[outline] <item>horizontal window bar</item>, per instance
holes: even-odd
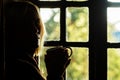
[[[107,47],[110,48],[120,48],[120,43],[107,43]]]
[[[108,2],[107,6],[110,7],[120,7],[120,1],[119,3],[117,2],[111,3],[113,2]]]
[[[48,8],[53,7],[53,8],[56,7],[64,7],[62,6],[69,7],[73,7],[71,6],[78,7],[84,7],[82,6],[86,7],[90,4],[86,1],[87,2],[80,2],[66,1],[40,1],[36,3],[38,4],[37,5],[40,7],[50,7]]]
[[[89,45],[89,43],[87,42],[64,42],[64,43],[60,41],[46,41],[44,45],[45,46],[65,46],[78,47],[88,47]]]

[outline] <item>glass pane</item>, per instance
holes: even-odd
[[[88,80],[88,49],[86,48],[72,48],[73,50],[73,54],[71,58],[71,64],[68,66],[67,71],[67,80]]]
[[[89,76],[87,75],[89,75],[88,70],[89,72],[88,68],[89,70],[88,55],[89,55],[88,52],[88,48],[77,48],[79,47],[75,48],[72,47],[73,53],[73,55],[71,57],[71,62],[67,69],[67,74],[66,72],[67,76],[67,79],[65,80],[88,80]],[[44,76],[47,76],[46,72],[47,73],[45,66],[44,59],[44,54],[42,54],[40,58],[41,59],[40,64],[41,62],[40,67],[42,71]],[[51,47],[45,47],[43,51],[43,53],[47,53],[45,51],[49,48]]]
[[[40,10],[40,14],[43,21],[44,22],[47,34],[46,40],[49,41],[56,41],[60,40],[60,9],[58,8],[41,8]]]
[[[78,42],[87,42],[88,40],[88,32],[89,34],[88,30],[89,32],[88,25],[89,25],[88,20],[88,8],[86,7],[79,7],[81,8],[75,7],[69,7],[66,9],[67,17],[66,15],[66,19],[67,33],[66,31],[67,37],[67,41]]]
[[[112,7],[110,8],[111,7],[107,8],[107,25],[108,23],[107,30],[107,40],[108,42],[112,42],[115,43],[120,42],[120,16],[119,18],[120,14],[120,8],[114,8]]]
[[[87,0],[66,0],[69,1],[89,1]]]
[[[116,49],[112,48],[109,48],[108,51],[108,69],[107,67],[108,71],[108,79],[106,80],[120,80],[120,48]]]
[[[120,2],[120,0],[109,0],[107,1],[114,2]]]

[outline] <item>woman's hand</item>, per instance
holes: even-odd
[[[62,77],[67,67],[70,63],[71,59],[69,58],[64,57],[60,57],[59,52],[55,54],[59,54],[57,56],[55,55],[45,55],[45,63],[47,70],[48,76],[51,77],[56,77],[57,80],[57,77]],[[64,52],[64,51],[63,50],[63,52]],[[65,52],[66,54],[66,51]],[[63,54],[63,53],[62,52],[62,54]]]

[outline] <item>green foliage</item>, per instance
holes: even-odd
[[[115,27],[113,26],[116,26],[111,23],[109,23],[107,27],[108,27],[107,30],[107,41],[110,42],[116,42],[117,41],[115,37],[113,35],[114,30],[115,32]]]
[[[66,25],[67,28],[67,39],[68,41],[79,42],[81,41],[84,42],[88,41],[88,12],[87,8],[82,7],[84,8],[79,8],[71,7],[73,8],[68,8],[67,11],[67,16],[68,16],[66,20],[67,20],[67,24],[66,22],[67,26]],[[73,35],[74,34],[76,35]]]
[[[58,14],[59,16],[59,10],[57,9],[53,10],[55,9],[51,10],[52,14],[52,15],[48,17],[50,17],[48,21],[45,23],[45,27],[47,31],[47,35],[48,35],[46,40],[50,41],[51,40],[55,41],[53,40],[59,40],[60,36],[60,25],[59,21],[57,21],[59,22],[55,21],[55,18]],[[48,14],[49,16],[49,13]],[[45,16],[44,15],[44,17],[45,17]]]
[[[80,42],[87,42],[88,40],[89,31],[88,26],[88,9],[83,7],[82,8],[70,7],[68,9],[67,7],[66,27],[67,31],[66,32],[67,36],[67,41]],[[89,72],[88,67],[89,66],[88,63],[88,50],[87,48],[83,48],[77,47],[78,48],[73,48],[73,56],[70,58],[72,59],[71,63],[68,67],[67,72],[67,80],[88,80],[89,76],[88,75]],[[119,51],[115,49],[109,49],[108,52],[108,80],[120,80],[120,53],[118,53]],[[53,14],[50,18],[45,24],[47,31],[48,35],[47,40],[59,40],[60,36],[60,23],[55,21],[54,19],[57,14],[59,14],[59,10],[58,12],[53,10],[50,10],[54,13]],[[44,76],[46,76],[46,70],[44,62],[44,57],[45,56],[41,55],[41,62],[40,66],[43,70],[45,72]],[[110,27],[108,29],[108,37],[109,35],[108,41],[112,39],[112,40],[114,39],[111,35],[113,29],[114,28]],[[43,53],[45,53],[46,49],[46,47],[44,51],[43,49]],[[108,26],[112,26],[114,25],[109,24]]]
[[[74,53],[72,56],[71,60],[71,64],[68,66],[67,71],[67,79],[70,80],[88,80],[88,49],[86,48],[72,48]]]
[[[114,49],[110,48],[109,50],[108,48],[108,80],[120,80],[120,52],[119,54],[120,50],[120,49]]]

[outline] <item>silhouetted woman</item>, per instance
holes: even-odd
[[[41,51],[43,44],[44,38],[44,34],[45,30],[42,22],[40,18],[39,12],[39,8],[37,6],[30,2],[24,1],[26,2],[12,2],[5,4],[4,10],[4,14],[5,36],[5,74],[6,80],[45,80],[45,79],[42,75],[38,66],[37,62],[34,57],[34,56],[38,55],[39,51]],[[46,79],[49,80],[63,80],[63,75],[58,72],[52,71],[54,72],[49,72],[49,73]],[[50,65],[46,66],[49,67],[49,66]]]

